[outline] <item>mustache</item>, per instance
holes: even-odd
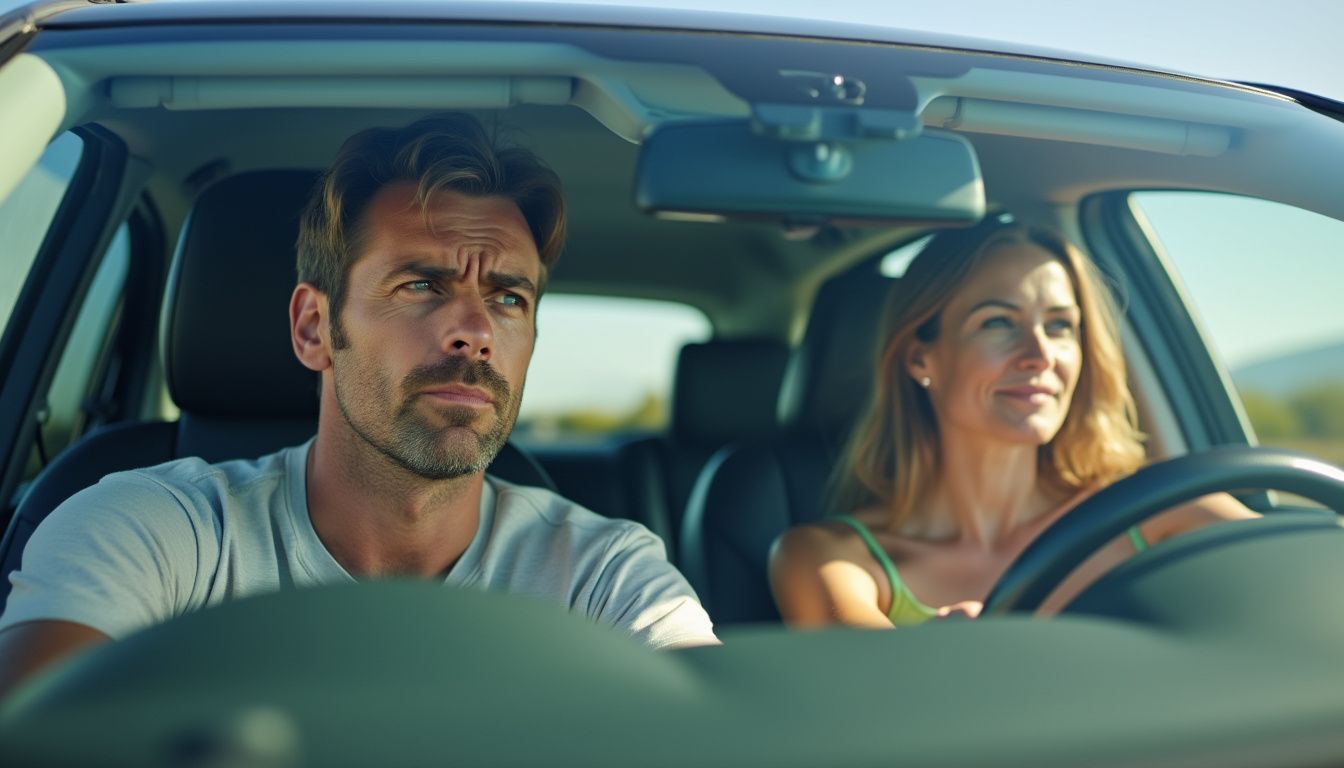
[[[403,380],[403,391],[408,394],[431,386],[455,383],[486,388],[494,396],[497,408],[510,399],[511,389],[506,379],[484,360],[473,360],[459,356],[451,356],[437,362],[412,369]]]

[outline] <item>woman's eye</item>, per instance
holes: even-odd
[[[1011,320],[1004,316],[995,316],[987,319],[982,323],[981,328],[986,329],[1009,329],[1013,328],[1013,324]]]
[[[1062,319],[1052,321],[1046,325],[1046,329],[1049,334],[1057,336],[1071,336],[1077,331],[1073,320]]]

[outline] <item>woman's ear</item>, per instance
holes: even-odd
[[[331,355],[323,332],[328,310],[327,295],[310,283],[303,282],[297,285],[291,297],[290,311],[291,340],[295,354],[301,364],[313,371],[321,371],[331,366]]]
[[[928,346],[924,342],[913,341],[906,351],[904,359],[906,373],[919,384],[926,389],[935,377],[932,367],[931,355]]]

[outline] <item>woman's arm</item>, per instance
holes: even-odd
[[[1145,539],[1150,545],[1183,533],[1215,523],[1233,520],[1256,518],[1261,516],[1227,493],[1216,493],[1201,497],[1163,513],[1142,524],[1140,528]]]
[[[785,622],[795,627],[818,627],[841,625],[875,628],[892,628],[892,623],[880,609],[880,586],[869,571],[848,557],[844,551],[844,537],[819,526],[802,526],[785,532],[772,545],[769,562],[769,578],[775,601]]]

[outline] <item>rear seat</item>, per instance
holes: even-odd
[[[871,384],[880,318],[891,281],[880,274],[878,261],[865,262],[828,281],[818,292],[804,338],[790,361],[779,398],[779,430],[767,439],[740,441],[717,452],[705,466],[684,513],[679,564],[717,625],[779,621],[765,573],[771,541],[788,527],[818,520],[824,513],[827,485],[845,439],[865,402]]]
[[[573,444],[560,447],[528,446],[541,463],[564,496],[602,515],[637,520],[662,537],[674,562],[682,514],[698,473],[715,451],[730,443],[764,438],[774,430],[777,397],[789,353],[786,344],[774,340],[740,339],[688,344],[680,352],[673,392],[671,426],[667,435],[629,439],[618,438],[595,444]]]

